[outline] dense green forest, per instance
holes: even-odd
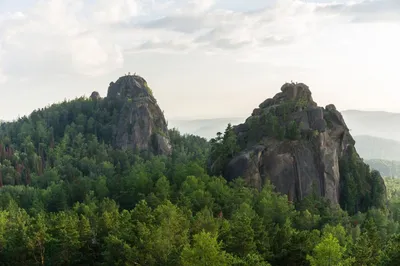
[[[168,131],[173,149],[172,156],[155,156],[151,153],[113,148],[113,125],[120,107],[112,101],[81,98],[35,111],[28,117],[23,117],[14,122],[0,124],[0,265],[241,265],[245,266],[282,265],[400,265],[400,202],[398,194],[389,189],[390,203],[371,204],[372,208],[351,214],[315,195],[311,195],[300,202],[289,202],[287,196],[276,193],[272,185],[267,183],[261,191],[248,187],[241,178],[228,183],[223,177],[210,176],[206,168],[212,154],[221,153],[226,157],[232,152],[233,135],[229,131],[210,142],[194,135],[182,135],[175,129]],[[350,162],[345,165],[349,177],[360,175]],[[347,194],[350,201],[351,191]]]

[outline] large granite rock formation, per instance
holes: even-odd
[[[244,123],[233,127],[241,151],[228,163],[223,171],[224,176],[229,180],[239,177],[244,177],[246,181],[259,189],[269,179],[278,191],[288,195],[291,200],[300,200],[315,190],[322,196],[327,198],[334,203],[339,203],[339,198],[341,194],[341,176],[338,162],[353,150],[355,142],[350,134],[342,115],[336,109],[334,105],[329,105],[324,108],[319,106],[313,101],[311,92],[305,84],[299,84],[287,83],[282,86],[281,91],[272,98],[265,100]]]
[[[167,124],[163,113],[158,105],[156,100],[153,95],[151,90],[148,86],[146,80],[137,75],[127,75],[119,78],[116,82],[111,82],[107,94],[107,100],[117,104],[119,111],[114,134],[115,136],[115,144],[118,148],[127,149],[146,150],[151,151],[155,154],[169,155],[171,152],[171,146],[169,140]]]

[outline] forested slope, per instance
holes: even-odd
[[[324,265],[328,259],[332,265],[397,265],[400,246],[398,216],[393,216],[395,206],[369,209],[363,213],[349,214],[316,193],[312,193],[298,202],[291,202],[287,196],[276,192],[271,184],[266,182],[261,189],[249,187],[241,177],[229,182],[224,178],[207,174],[210,150],[225,152],[223,143],[230,143],[232,134],[220,135],[221,141],[217,144],[192,135],[182,135],[176,130],[156,133],[166,136],[171,146],[171,154],[157,153],[156,149],[143,150],[119,147],[115,141],[119,116],[125,103],[106,99],[82,98],[57,104],[35,111],[31,115],[0,126],[0,265],[249,265]]]

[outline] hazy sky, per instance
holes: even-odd
[[[376,109],[400,112],[400,76],[399,72],[400,52],[400,0],[315,1],[303,0],[97,0],[0,0],[0,119],[11,119],[54,102],[89,94],[94,90],[99,91],[102,96],[106,95],[108,84],[128,72],[136,72],[146,78],[167,118],[186,117],[206,117],[247,116],[262,101],[278,92],[283,83],[291,80],[308,84],[316,101],[322,106],[332,102],[340,109]]]

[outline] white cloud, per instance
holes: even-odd
[[[188,4],[185,11],[199,12],[203,12],[208,10],[215,5],[215,0],[186,0]]]
[[[306,3],[301,1],[291,0],[279,0],[274,6],[253,12],[241,12],[226,10],[213,10],[200,14],[188,14],[174,13],[168,14],[161,18],[136,25],[145,29],[154,29],[163,30],[171,32],[180,32],[192,36],[194,43],[200,43],[207,47],[213,47],[221,49],[237,49],[241,48],[245,49],[257,47],[265,47],[286,44],[293,41],[297,38],[309,34],[329,22],[338,22],[331,13],[319,14],[315,12],[319,5]]]
[[[349,16],[353,22],[372,22],[379,21],[377,22],[388,21],[400,21],[400,1],[396,0],[365,0],[361,1],[346,3],[323,5],[319,6],[317,11],[335,13],[339,13],[343,15]]]
[[[141,11],[143,11],[141,6],[139,2],[135,0],[112,0],[114,1],[106,0],[97,0],[92,4],[94,9],[90,8],[90,12],[94,12],[91,14],[96,22],[105,23],[112,23],[130,20],[133,17],[138,16]]]
[[[183,52],[191,48],[189,44],[187,44],[171,41],[166,41],[156,40],[152,41],[150,40],[144,42],[140,45],[139,45],[138,49],[133,49],[136,50],[162,50],[162,51],[166,50],[165,52],[171,51]]]
[[[86,75],[100,75],[119,67],[123,64],[121,49],[108,37],[106,32],[97,32],[95,22],[98,18],[91,18],[86,16],[87,12],[84,5],[84,1],[76,0],[44,0],[38,2],[36,6],[17,21],[10,19],[3,21],[4,26],[0,32],[4,51],[0,65],[5,75],[17,77],[24,76],[36,76],[51,75],[61,73],[76,73]],[[94,17],[98,13],[88,13]],[[118,11],[111,14],[117,15]],[[91,30],[95,30],[88,35]]]
[[[84,36],[82,37],[75,38],[69,42],[69,52],[73,55],[72,60],[72,65],[75,70],[79,73],[85,74],[91,76],[96,76],[104,74],[110,69],[120,68],[123,64],[124,60],[123,61],[122,49],[118,45],[114,45],[110,43],[101,43],[101,40],[94,37]]]
[[[124,66],[124,54],[145,51],[177,52],[195,49],[238,54],[244,57],[257,57],[258,53],[271,55],[276,49],[295,44],[300,44],[305,40],[311,40],[326,30],[339,27],[349,21],[400,21],[400,0],[366,0],[343,4],[319,4],[296,0],[277,0],[275,4],[252,12],[242,12],[216,8],[218,1],[212,0],[117,0],[113,1],[105,0],[94,1],[76,0],[38,0],[34,7],[21,13],[0,13],[0,73],[0,81],[19,76],[38,76],[64,73],[99,76]]]

